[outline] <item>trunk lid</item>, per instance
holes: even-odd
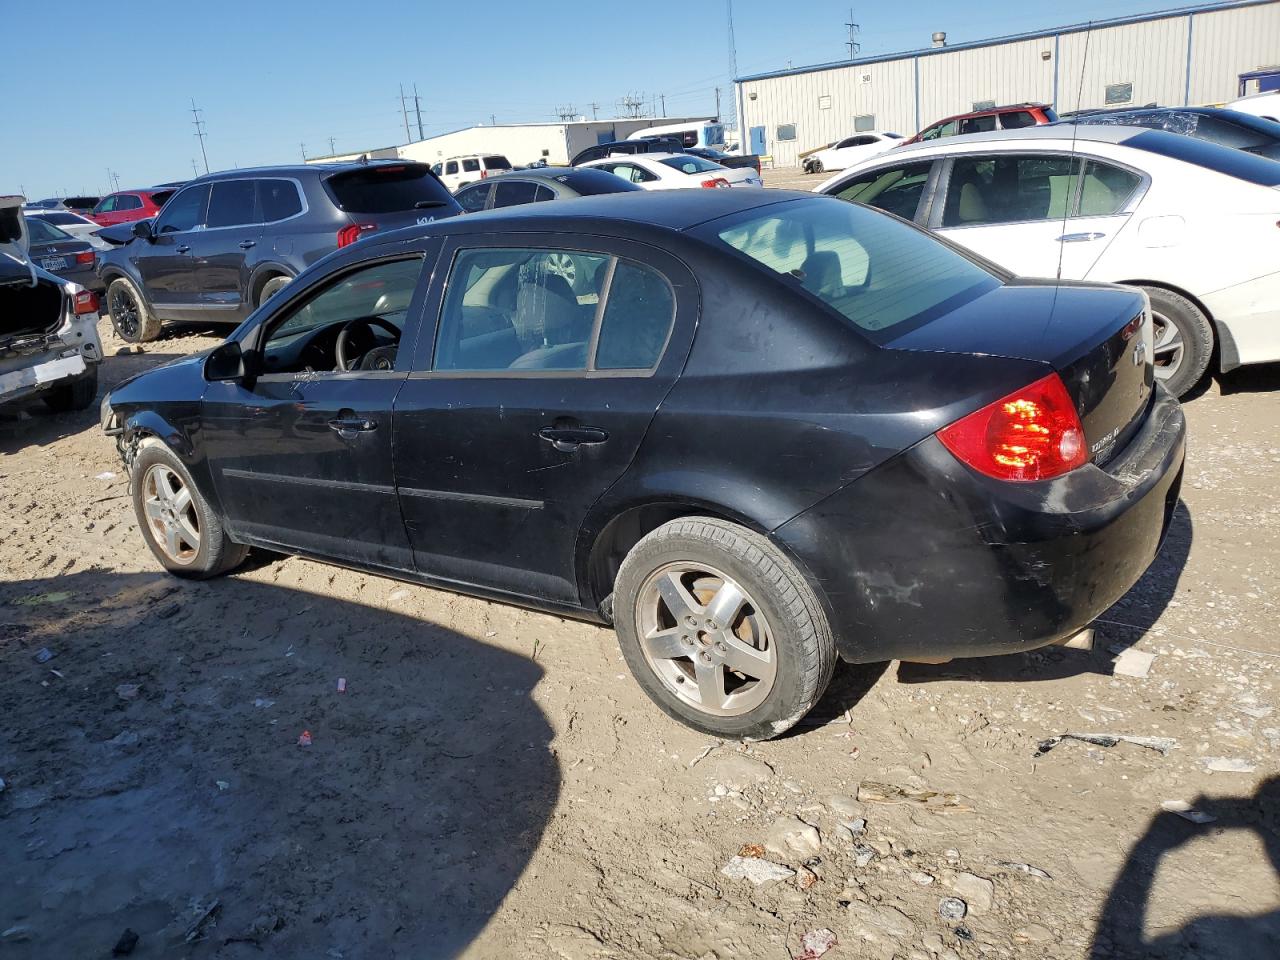
[[[890,349],[998,356],[1044,362],[1059,374],[1076,405],[1094,464],[1106,464],[1137,430],[1150,404],[1154,380],[1151,315],[1147,298],[1141,291],[1100,285],[1021,281],[998,288],[885,344]]]
[[[325,189],[337,207],[349,217],[352,223],[378,232],[428,222],[460,213],[462,209],[426,164],[402,163],[360,165],[331,175],[324,182]]]

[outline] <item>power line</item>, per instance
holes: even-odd
[[[200,115],[203,111],[195,105],[194,98],[191,98],[193,122],[196,128],[195,136],[199,139],[204,163],[205,173],[209,173],[209,168],[205,146],[205,140],[206,134],[204,130],[205,124]]]

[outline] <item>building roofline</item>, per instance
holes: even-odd
[[[1216,2],[1093,21],[936,47],[928,47],[849,60],[835,61],[803,67],[759,73],[736,78],[734,83],[744,83],[893,61],[946,54],[951,52],[977,49],[1014,42],[1049,38],[1061,35],[1085,32],[1094,29],[1106,28],[1276,3],[1280,0],[1222,0]]]

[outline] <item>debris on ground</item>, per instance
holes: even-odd
[[[994,882],[967,872],[958,874],[950,884],[952,890],[966,903],[968,911],[976,916],[984,915],[994,907]]]
[[[256,698],[252,704],[256,708],[264,709],[269,708],[275,704],[274,700],[263,698]]]
[[[796,881],[797,888],[803,891],[807,891],[819,881],[818,875],[808,867],[802,866],[797,870]]]
[[[0,792],[4,791],[6,787],[6,783],[4,779],[0,776]]]
[[[818,960],[838,944],[838,940],[834,932],[826,928],[822,928],[806,932],[801,940],[802,953],[796,955],[793,960]]]
[[[44,664],[53,659],[55,655],[53,651],[46,647],[44,647],[35,653],[35,661],[40,664]]]
[[[16,606],[31,606],[60,603],[70,599],[72,595],[69,591],[56,591],[22,597],[12,600],[11,603]]]
[[[230,786],[230,782],[223,780],[217,780],[214,784],[218,787],[219,791],[226,791]]]
[[[337,693],[345,693],[347,690],[347,680],[343,677],[339,677],[337,680]]]
[[[1165,756],[1178,745],[1175,738],[1113,734],[1100,734],[1068,732],[1040,741],[1037,745],[1037,751],[1033,756],[1038,758],[1046,754],[1065,740],[1074,740],[1109,748],[1123,742],[1132,744],[1156,751]]]
[[[1156,655],[1121,645],[1114,645],[1108,649],[1116,656],[1113,662],[1113,675],[1139,679],[1144,679],[1148,677],[1150,669]]]
[[[1026,863],[1002,860],[992,861],[996,867],[1006,870],[1023,873],[1028,875],[1047,880],[1051,879],[1051,875],[1041,869]]]
[[[215,899],[211,904],[187,930],[184,939],[185,943],[192,943],[204,939],[206,929],[214,919],[221,907],[220,900]]]
[[[117,475],[111,471],[104,471],[94,476],[94,479],[105,481],[114,479]]]
[[[126,928],[119,938],[112,950],[112,957],[127,956],[133,952],[139,941],[139,935],[132,929]]]
[[[1166,800],[1161,803],[1161,809],[1167,812],[1171,812],[1195,824],[1204,824],[1211,823],[1217,820],[1216,816],[1192,808],[1190,804],[1182,800]]]
[[[864,868],[876,857],[876,853],[875,849],[865,844],[859,844],[853,848],[853,852],[855,859],[855,865],[860,869]]]
[[[30,927],[25,925],[15,925],[0,932],[0,943],[24,942],[30,939],[32,931]]]
[[[954,897],[947,897],[940,900],[938,908],[938,912],[941,917],[948,920],[959,920],[964,918],[969,910],[964,900]]]
[[[300,735],[297,742],[299,746],[308,747],[312,745],[312,736],[308,730],[304,730]]]
[[[871,781],[864,781],[858,786],[857,800],[864,803],[901,804],[905,803],[942,813],[973,812],[973,808],[966,803],[958,794],[941,792],[925,789],[902,787]]]
[[[776,820],[769,828],[764,843],[766,850],[780,857],[796,856],[801,858],[813,856],[820,852],[821,846],[820,834],[816,828],[794,816],[785,816]]]
[[[757,886],[767,883],[785,880],[795,875],[795,871],[787,867],[761,858],[734,856],[719,871],[728,878],[738,880],[746,879]]]
[[[1215,757],[1202,757],[1198,760],[1205,765],[1208,772],[1252,773],[1256,771],[1256,765],[1241,758]]]
[[[128,701],[136,700],[140,693],[140,684],[124,683],[116,687],[117,696],[121,699]]]
[[[721,742],[717,742],[708,745],[694,758],[687,764],[691,768],[707,757],[711,752],[721,745]]]
[[[764,856],[765,850],[762,845],[754,843],[742,845],[739,851],[738,856],[746,858],[759,858]]]

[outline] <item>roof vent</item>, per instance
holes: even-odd
[[[946,42],[947,34],[942,31],[932,33],[932,47],[946,47]]]

